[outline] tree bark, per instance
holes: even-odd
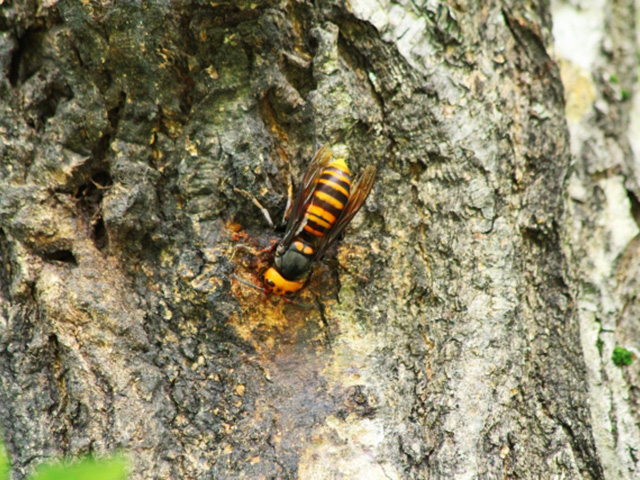
[[[17,480],[48,459],[123,450],[131,457],[131,479],[303,478],[432,479],[512,478],[631,479],[638,475],[638,365],[621,368],[610,362],[614,345],[638,351],[638,216],[640,150],[628,137],[640,123],[633,1],[601,1],[598,8],[565,3],[333,1],[321,2],[94,2],[30,0],[0,4],[0,419]],[[259,209],[233,189],[249,191],[279,220],[285,210],[288,172],[299,180],[315,149],[324,143],[345,143],[352,172],[376,164],[379,173],[371,197],[295,303],[266,296],[235,279],[257,283],[266,258],[252,254],[282,234],[269,229]]]
[[[565,250],[571,266],[583,354],[586,361],[592,426],[597,449],[606,478],[632,479],[640,476],[640,431],[637,354],[640,350],[638,331],[638,259],[640,245],[638,233],[640,186],[640,146],[637,142],[640,129],[640,96],[631,94],[638,89],[637,67],[638,63],[637,12],[633,2],[597,2],[577,7],[558,3],[554,5],[556,48],[565,88],[567,120],[571,135],[571,146],[575,167],[568,179],[566,200],[567,212],[564,228]],[[636,359],[633,365],[622,369],[612,363],[612,353],[617,345],[635,351]]]

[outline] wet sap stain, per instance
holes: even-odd
[[[376,393],[369,386],[368,359],[374,344],[362,336],[361,327],[350,320],[351,288],[344,292],[343,304],[339,303],[340,282],[339,274],[346,271],[357,283],[369,281],[371,266],[366,247],[341,244],[338,253],[330,253],[324,261],[315,265],[309,282],[291,301],[261,291],[261,275],[273,262],[273,252],[267,249],[280,238],[274,236],[258,236],[248,233],[238,224],[229,222],[226,226],[230,246],[217,253],[229,259],[228,294],[234,306],[224,323],[238,340],[249,348],[243,348],[243,363],[258,369],[262,375],[235,378],[234,394],[238,399],[247,418],[261,425],[261,438],[267,438],[268,450],[263,450],[256,445],[243,454],[243,461],[252,472],[267,472],[274,461],[285,468],[280,474],[297,472],[300,462],[310,462],[310,452],[321,448],[327,455],[337,432],[343,430],[349,435],[358,429],[362,420],[376,426],[379,403]],[[233,434],[220,444],[221,462],[237,460],[242,443]],[[231,272],[242,281],[233,278]]]

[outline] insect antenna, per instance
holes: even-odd
[[[240,278],[237,275],[233,274],[230,276],[232,277],[241,283],[252,288],[259,290],[264,293],[266,293],[265,289],[254,284],[246,281]]]

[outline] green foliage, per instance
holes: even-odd
[[[9,463],[7,454],[3,444],[0,441],[0,480],[7,480],[9,477]]]
[[[624,102],[624,100],[628,100],[631,96],[630,92],[628,90],[622,89],[621,92],[621,98]]]
[[[40,466],[34,474],[28,480],[125,480],[127,476],[127,462],[123,456],[115,456],[110,458],[97,460],[89,457],[70,463],[69,462],[48,464]],[[9,480],[9,461],[3,444],[0,441],[0,480]]]
[[[613,363],[617,366],[631,365],[633,360],[632,353],[628,350],[622,347],[616,346],[613,351],[612,355],[612,359]]]
[[[125,480],[127,476],[126,460],[122,457],[117,456],[109,459],[96,460],[90,457],[78,461],[70,464],[60,463],[45,465],[37,470],[30,480]]]

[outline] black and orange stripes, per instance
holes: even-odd
[[[334,150],[328,145],[324,145],[314,156],[300,182],[300,187],[291,211],[284,237],[276,247],[273,264],[263,275],[264,291],[287,296],[293,295],[303,287],[310,275],[314,262],[321,259],[329,247],[339,236],[363,204],[370,192],[376,176],[376,168],[369,164],[360,176],[352,183],[351,174],[345,160],[344,148]]]
[[[312,198],[305,212],[305,222],[302,235],[305,240],[312,241],[313,237],[324,237],[333,226],[343,211],[349,200],[351,184],[349,169],[343,159],[333,160],[322,172]]]

